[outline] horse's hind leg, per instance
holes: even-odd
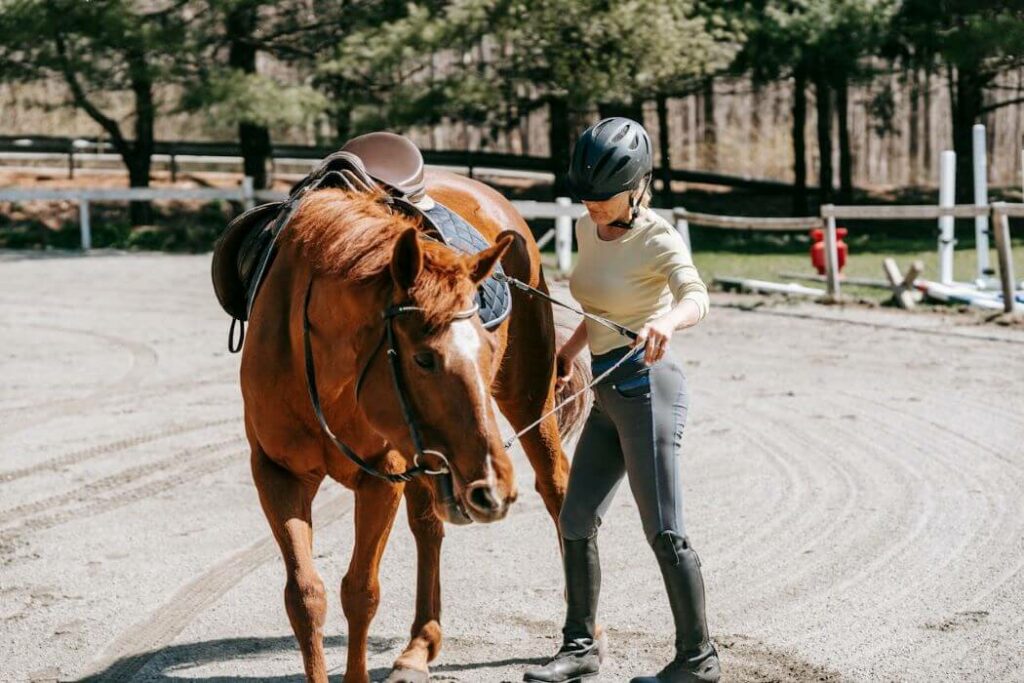
[[[440,650],[442,634],[440,623],[441,600],[440,589],[440,554],[444,533],[443,522],[435,515],[432,505],[432,495],[426,482],[421,480],[408,483],[405,492],[408,520],[417,545],[417,590],[415,619],[411,629],[411,639],[405,650],[395,661],[394,670],[385,683],[413,683],[427,680],[428,663],[436,658]]]
[[[369,683],[366,658],[369,625],[376,612],[380,597],[378,574],[380,561],[397,512],[404,486],[364,475],[355,491],[355,543],[348,570],[342,582],[341,592],[342,606],[349,624],[347,666],[344,683]]]
[[[313,564],[311,504],[322,477],[307,481],[299,478],[274,462],[258,446],[253,448],[251,462],[253,476],[262,506],[282,553],[286,565],[287,579],[284,594],[287,613],[302,653],[307,679],[319,683],[326,683],[328,679],[323,647],[323,628],[327,606],[324,585]]]

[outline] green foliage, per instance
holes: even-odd
[[[538,0],[512,4],[505,15],[497,17],[498,39],[509,44],[510,54],[504,70],[508,78],[546,90],[550,95],[564,97],[575,107],[584,108],[598,102],[627,102],[693,81],[727,66],[736,50],[739,37],[724,16],[703,14],[700,4],[687,0],[671,3],[654,0],[629,0],[611,3],[598,0]]]
[[[855,75],[865,67],[864,58],[875,53],[886,40],[893,17],[899,6],[899,0],[754,0],[746,4],[738,19],[748,37],[736,64],[739,71],[750,71],[754,78],[762,82],[788,77],[798,65],[813,73]]]
[[[891,48],[900,56],[930,65],[930,60],[937,55],[951,65],[972,68],[982,68],[992,73],[1019,64],[1024,56],[1024,0],[903,0],[894,21]]]
[[[183,108],[203,112],[216,124],[236,126],[240,123],[250,123],[265,126],[270,128],[303,125],[318,117],[327,106],[327,99],[324,94],[306,85],[283,85],[268,77],[260,74],[246,74],[239,70],[222,70],[209,75],[206,81],[190,91],[183,100]]]

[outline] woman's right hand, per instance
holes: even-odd
[[[570,380],[574,371],[573,364],[574,358],[566,353],[564,349],[559,351],[556,357],[556,381],[555,385],[556,391],[561,390]]]

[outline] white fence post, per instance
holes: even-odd
[[[557,269],[562,275],[566,275],[572,270],[572,217],[568,215],[562,215],[555,218],[555,246],[557,261]],[[572,200],[567,197],[557,197],[555,203],[561,207],[568,207],[572,206]]]
[[[253,177],[249,176],[244,176],[241,183],[243,204],[245,210],[251,209],[255,206],[254,189],[254,184]]]
[[[831,211],[832,205],[822,206],[822,212],[828,215],[825,221],[825,253],[826,275],[826,288],[829,299],[834,302],[840,301],[840,285],[839,281],[836,226],[836,220]]]
[[[954,223],[954,218],[950,215],[938,217],[938,225],[940,233],[938,243],[939,275],[940,283],[948,285],[953,284],[953,253],[955,244]],[[953,150],[942,151],[940,163],[940,180],[939,207],[953,207],[955,203],[956,163],[956,154]]]
[[[986,131],[984,124],[975,124],[972,129],[973,139],[973,164],[974,198],[976,206],[988,206]],[[981,288],[985,288],[990,277],[994,273],[990,265],[989,220],[987,214],[975,217],[977,265],[976,285]]]
[[[91,236],[90,213],[89,201],[85,198],[79,199],[79,213],[81,240],[81,247],[83,251],[89,251],[91,248]]]
[[[691,240],[688,221],[686,217],[685,209],[678,207],[673,210],[676,217],[675,226],[677,231],[681,236],[688,249],[692,252]]]

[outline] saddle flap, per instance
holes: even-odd
[[[256,207],[245,212],[233,219],[214,245],[211,272],[214,290],[221,306],[229,315],[240,320],[245,320],[247,316],[247,303],[248,281],[257,260],[259,250],[253,247],[255,240],[253,236],[264,231],[277,215],[283,203],[275,202]]]

